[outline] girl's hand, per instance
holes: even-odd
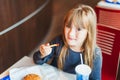
[[[39,49],[41,53],[41,58],[42,58],[48,55],[52,52],[52,49],[49,43],[45,44],[40,45],[40,48]]]

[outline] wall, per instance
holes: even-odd
[[[24,18],[33,12],[41,6],[47,1],[49,1],[47,5],[43,8],[43,10],[33,17],[27,21],[10,31],[2,35],[0,35],[0,73],[2,72],[13,64],[21,58],[29,53],[43,40],[46,35],[46,34],[49,29],[51,23],[52,15],[52,0],[18,0],[0,0],[0,32],[1,32],[7,28],[8,28],[12,25]]]

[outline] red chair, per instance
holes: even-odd
[[[120,30],[114,29],[112,27],[101,24],[98,24],[97,27],[97,44],[101,47],[103,58],[102,73],[102,80],[116,80],[117,76],[118,66],[118,62],[119,58],[118,60],[120,53]]]
[[[97,16],[97,23],[104,24],[105,25],[112,26],[116,28],[120,29],[120,9],[116,10],[118,9],[105,8],[100,6],[96,6],[95,9]]]

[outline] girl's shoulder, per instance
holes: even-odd
[[[100,47],[98,46],[95,47],[95,53],[94,51],[95,56],[102,56],[102,52]]]

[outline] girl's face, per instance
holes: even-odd
[[[82,28],[77,28],[73,23],[71,26],[65,25],[64,29],[64,33],[66,41],[70,47],[76,47],[80,49],[82,46],[87,36],[87,30]]]

